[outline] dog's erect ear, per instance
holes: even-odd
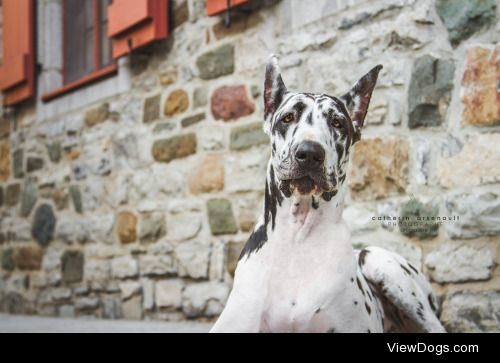
[[[361,135],[361,131],[368,108],[372,93],[376,83],[379,72],[382,68],[382,65],[377,65],[360,79],[352,89],[341,98],[345,104],[355,128],[355,133],[354,142],[358,141]]]
[[[267,122],[277,109],[283,100],[283,96],[286,92],[286,88],[282,79],[280,70],[276,56],[272,55],[267,65],[266,69],[264,89],[264,103],[265,119]]]

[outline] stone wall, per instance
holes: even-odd
[[[442,321],[450,331],[500,331],[500,168],[499,21],[495,0],[313,0],[254,1],[251,8],[233,14],[231,28],[225,28],[222,17],[205,17],[203,1],[174,1],[172,37],[130,58],[131,91],[48,119],[37,118],[36,106],[30,103],[4,114],[0,129],[0,254],[0,309],[7,312],[66,316],[163,320],[212,319],[220,313],[228,294],[238,255],[261,209],[265,168],[269,153],[266,136],[261,132],[263,68],[270,52],[279,55],[285,82],[290,89],[340,94],[376,63],[384,64],[367,119],[362,139],[355,147],[345,216],[352,229],[354,246],[373,244],[395,250],[426,271],[442,301]],[[437,224],[431,220],[417,226],[392,220],[401,216],[413,221],[420,217],[459,216],[455,219]]]

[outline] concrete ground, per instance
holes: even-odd
[[[208,332],[212,324],[189,322],[176,323],[170,322],[125,321],[72,319],[54,318],[31,316],[19,316],[0,314],[0,333],[95,333],[204,333]]]

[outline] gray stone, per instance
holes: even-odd
[[[476,332],[500,332],[500,293],[497,291],[486,291],[484,292],[462,292],[451,294],[443,303],[441,319],[447,331],[451,333]]]
[[[439,16],[442,20],[448,31],[450,43],[455,47],[462,41],[468,38],[481,29],[494,24],[496,17],[496,0],[436,0],[436,10]]]
[[[476,238],[482,236],[495,236],[500,234],[500,199],[497,194],[488,192],[480,194],[470,194],[468,193],[453,195],[447,198],[445,203],[449,216],[457,216],[459,220],[453,220],[446,223],[446,230],[449,236],[454,239]]]
[[[429,55],[426,55],[416,59],[413,66],[411,79],[408,94],[409,116],[409,126],[411,129],[423,126],[438,126],[442,124],[451,95],[451,91],[453,88],[453,81],[455,69],[454,63],[450,60],[436,59]]]
[[[140,320],[142,317],[142,296],[139,295],[132,298],[122,303],[122,311],[123,317],[124,319],[133,320]]]
[[[157,95],[153,96],[146,99],[144,103],[143,120],[144,123],[150,123],[160,118],[160,105],[161,95]]]
[[[6,271],[13,271],[15,267],[14,254],[13,249],[9,248],[2,251],[2,268]]]
[[[401,206],[401,211],[400,215],[401,219],[398,223],[400,232],[404,235],[410,237],[416,237],[420,239],[428,239],[436,237],[439,231],[440,223],[437,219],[439,211],[439,207],[430,203],[425,204],[416,199],[412,199]]]
[[[229,287],[223,283],[215,282],[206,282],[204,283],[199,283],[187,286],[183,293],[183,300],[182,309],[185,314],[190,318],[205,316],[213,316],[221,313],[229,293]],[[210,305],[210,309],[206,308]]]
[[[99,298],[95,297],[82,297],[76,299],[75,306],[76,310],[81,311],[88,311],[95,310],[99,305]]]
[[[91,109],[85,113],[85,123],[87,127],[91,127],[108,120],[108,119],[110,115],[110,108],[108,103],[104,103],[92,109]]]
[[[50,161],[54,163],[58,163],[61,159],[62,155],[61,148],[61,142],[57,141],[46,145],[47,149],[47,151]]]
[[[17,149],[19,150],[14,151],[12,155],[12,163],[13,173],[14,177],[19,179],[24,177],[24,169],[23,165],[24,155],[24,151],[21,149]]]
[[[26,164],[27,172],[29,173],[43,169],[44,163],[43,159],[36,157],[28,157],[27,160],[27,166]]]
[[[119,283],[119,287],[121,292],[121,299],[123,300],[127,300],[132,297],[139,294],[142,291],[140,283],[136,281],[125,281]]]
[[[114,243],[115,239],[113,234],[114,226],[114,214],[111,213],[107,214],[96,214],[82,220],[81,221],[81,225],[82,231],[81,236],[85,238],[85,240],[79,242],[85,242],[89,241],[103,243]]]
[[[196,237],[199,233],[202,227],[202,217],[201,213],[197,212],[191,212],[187,211],[183,212],[170,214],[168,220],[169,220],[168,237],[170,239],[173,241],[182,241]]]
[[[75,307],[71,305],[63,305],[59,307],[58,311],[58,315],[62,318],[74,318],[75,316]]]
[[[15,206],[19,201],[21,192],[21,188],[20,184],[9,184],[6,189],[5,204],[8,206]]]
[[[143,309],[148,310],[152,310],[155,306],[155,282],[152,280],[147,279],[143,279],[141,282],[143,294]]]
[[[172,280],[158,281],[155,287],[156,294],[155,298],[156,306],[160,308],[180,308],[182,305],[182,291],[184,287],[184,283],[179,279]]]
[[[194,90],[193,95],[193,105],[194,109],[206,106],[208,102],[208,93],[206,88],[204,87],[199,87]]]
[[[77,162],[79,163],[74,163],[72,166],[72,170],[74,178],[77,181],[86,179],[87,175],[87,167],[83,163]]]
[[[237,151],[247,149],[255,145],[268,144],[269,142],[269,137],[264,133],[261,121],[256,123],[255,123],[239,127],[236,127],[231,130],[230,137],[230,149]]]
[[[492,274],[492,270],[495,265],[494,257],[494,253],[490,247],[483,245],[460,245],[449,243],[438,246],[425,257],[425,264],[433,281],[442,283],[451,282],[461,282],[486,280],[490,278]]]
[[[197,124],[205,119],[206,117],[205,113],[202,113],[187,117],[182,120],[181,121],[181,126],[184,128]]]
[[[31,211],[36,203],[37,199],[37,188],[36,184],[32,181],[28,180],[24,185],[21,202],[21,216],[28,217]]]
[[[72,297],[72,293],[70,289],[66,288],[58,288],[50,291],[51,299],[54,302],[64,301],[69,299]]]
[[[162,237],[166,234],[166,222],[165,215],[160,212],[152,212],[150,213],[146,213],[141,215],[140,219],[139,234],[139,239],[141,242],[145,242],[149,243],[158,241]]]
[[[117,298],[112,296],[105,296],[102,300],[102,314],[104,319],[109,319],[114,320],[119,319],[122,317],[121,308],[121,303],[120,299]]]
[[[54,232],[56,223],[56,219],[51,206],[47,204],[43,204],[36,209],[36,210],[32,227],[32,234],[35,240],[43,247],[47,246],[54,236]]]
[[[175,249],[175,254],[178,266],[178,274],[182,277],[187,276],[196,279],[208,278],[208,268],[210,253],[210,246],[208,245],[197,242],[184,242]]]
[[[62,279],[64,283],[70,283],[79,282],[83,279],[84,258],[83,253],[79,251],[66,251],[63,255],[61,261],[62,275]]]
[[[152,150],[152,154],[155,160],[159,162],[163,162],[167,163],[175,159],[179,158],[183,158],[192,154],[196,153],[197,145],[196,138],[195,134],[191,134],[179,135],[168,139],[158,140],[153,144]]]
[[[234,73],[234,45],[227,44],[199,56],[196,62],[199,71],[200,79],[208,80]]]
[[[109,278],[111,269],[109,261],[105,260],[91,259],[87,259],[84,268],[85,281],[106,282]]]
[[[163,122],[156,124],[153,130],[153,133],[158,133],[171,131],[175,129],[177,127],[175,122],[171,121],[166,121],[168,122]]]
[[[50,249],[50,247],[43,257],[42,265],[42,269],[45,273],[46,277],[46,284],[51,285],[56,285],[60,283],[62,278],[62,270],[61,266],[62,262],[61,261],[62,251],[58,250]]]
[[[175,268],[173,264],[173,259],[170,255],[160,256],[153,256],[145,255],[139,257],[140,272],[142,276],[163,276],[175,273]]]
[[[124,257],[113,258],[111,265],[112,276],[119,279],[123,279],[137,277],[139,273],[139,268],[138,263],[133,257],[129,256],[122,256]]]
[[[239,231],[235,220],[230,201],[226,199],[212,199],[207,202],[207,205],[209,224],[213,235],[233,234]]]
[[[69,189],[74,208],[74,209],[77,213],[82,214],[83,212],[83,208],[82,197],[80,189],[78,185],[71,185]]]

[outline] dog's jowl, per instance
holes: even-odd
[[[233,289],[223,312],[213,328],[212,332],[382,332],[393,331],[440,332],[445,331],[436,316],[436,303],[430,285],[423,274],[399,255],[374,246],[357,252],[351,247],[350,234],[342,217],[349,157],[354,144],[361,138],[363,123],[381,66],[377,66],[360,79],[348,93],[339,97],[323,94],[299,93],[287,90],[280,73],[276,58],[272,57],[266,69],[264,99],[264,129],[271,139],[271,158],[268,164],[263,213],[241,254],[235,274]]]

